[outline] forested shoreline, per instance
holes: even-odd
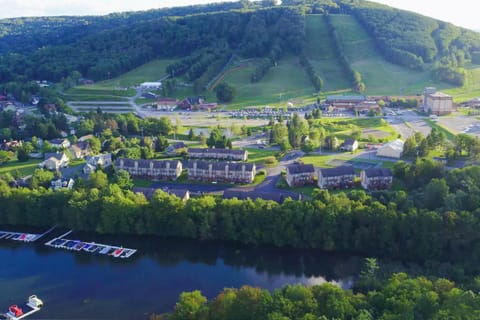
[[[40,187],[34,189],[9,187],[7,181],[2,180],[0,187],[0,200],[4,204],[0,209],[0,224],[13,225],[48,226],[57,225],[81,231],[90,231],[108,234],[124,234],[151,235],[208,240],[225,240],[254,245],[272,245],[280,247],[310,248],[333,252],[350,252],[364,255],[416,261],[436,260],[462,264],[469,273],[477,271],[480,253],[478,226],[480,222],[478,205],[480,190],[476,184],[480,176],[480,166],[454,170],[446,174],[440,166],[422,160],[413,165],[401,164],[395,168],[395,175],[402,178],[410,189],[409,193],[402,191],[380,192],[369,196],[362,190],[334,193],[318,189],[312,200],[302,201],[286,200],[282,205],[272,201],[225,199],[205,196],[184,202],[159,190],[149,202],[144,197],[118,185],[116,179],[109,183],[97,173],[84,182],[79,181],[74,191],[65,190],[56,192]]]

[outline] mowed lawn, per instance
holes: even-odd
[[[477,97],[480,97],[480,65],[469,64],[465,67],[469,70],[469,75],[466,83],[463,87],[453,88],[448,89],[443,91],[453,96],[456,103],[464,102]]]
[[[424,87],[433,86],[442,89],[449,87],[448,84],[432,80],[430,71],[419,72],[397,65],[387,62],[375,47],[375,43],[373,39],[360,24],[356,21],[354,17],[349,15],[339,15],[335,14],[330,16],[333,24],[343,44],[347,56],[352,64],[353,68],[360,72],[366,85],[366,94],[380,95],[387,94],[391,95],[402,94],[415,94],[423,92]]]
[[[273,104],[284,104],[291,99],[300,98],[308,98],[312,96],[314,89],[303,68],[299,65],[298,58],[293,56],[289,56],[279,60],[276,66],[272,67],[262,80],[256,83],[251,83],[251,75],[254,69],[254,65],[250,65],[244,68],[235,71],[227,75],[223,80],[236,88],[236,97],[230,106],[239,107]]]
[[[307,42],[306,53],[315,70],[324,81],[324,91],[332,91],[342,89],[350,89],[351,85],[350,81],[344,72],[340,64],[336,50],[335,50],[333,41],[328,31],[324,15],[306,15],[306,36]]]
[[[177,59],[159,59],[157,60],[153,60],[122,75],[112,79],[103,81],[96,83],[90,87],[97,88],[109,88],[128,87],[137,85],[143,82],[156,81],[160,79],[166,75],[165,69],[169,64],[174,63]]]
[[[25,162],[18,162],[17,160],[13,160],[1,165],[0,166],[0,175],[2,175],[8,173],[12,173],[18,170],[22,176],[33,174],[36,169],[38,169],[38,164],[44,160],[38,159],[31,159]]]

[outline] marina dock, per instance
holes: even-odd
[[[67,236],[72,233],[72,229],[64,234],[49,241],[44,244],[54,248],[60,248],[72,251],[81,251],[85,252],[111,256],[118,258],[128,258],[134,254],[137,250],[135,249],[125,248],[121,246],[116,246],[91,242],[86,242],[79,240],[73,240],[65,238]]]
[[[0,231],[0,240],[11,240],[25,242],[33,242],[39,239],[47,234],[52,231],[55,227],[55,226],[41,234],[35,234],[22,232],[4,231]]]

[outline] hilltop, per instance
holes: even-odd
[[[222,82],[230,83],[238,92],[231,104],[239,106],[282,102],[293,99],[308,101],[332,92],[359,92],[369,94],[419,94],[424,86],[435,86],[464,99],[480,94],[476,79],[480,74],[480,34],[448,23],[413,13],[366,1],[328,0],[284,0],[281,6],[275,6],[272,1],[251,2],[243,1],[115,14],[99,17],[47,17],[8,19],[0,20],[0,87],[9,88],[8,83],[39,79],[65,83],[69,87],[77,84],[78,78],[87,78],[96,81],[111,80],[99,83],[101,88],[112,90],[120,86],[130,86],[133,73],[136,81],[156,80],[166,76],[170,77],[168,89],[162,94],[177,97],[193,94],[201,94],[215,100],[215,87]],[[22,88],[25,98],[35,90]]]

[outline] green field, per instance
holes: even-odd
[[[18,162],[17,160],[13,160],[1,165],[0,166],[0,175],[2,175],[6,173],[12,173],[17,170],[21,173],[22,176],[33,174],[36,169],[38,169],[38,164],[44,160],[38,159],[31,159],[26,162]]]
[[[347,15],[339,15],[335,14],[330,16],[333,24],[343,45],[346,54],[352,65],[352,67],[360,72],[366,85],[366,94],[381,95],[385,94],[392,95],[414,94],[423,92],[423,88],[429,86],[433,86],[441,90],[449,86],[444,83],[433,81],[430,71],[421,72],[415,71],[387,62],[375,47],[375,43],[373,39],[366,31],[356,20],[353,16]]]
[[[96,83],[92,86],[87,87],[102,88],[111,88],[128,87],[137,85],[143,82],[151,81],[155,81],[160,79],[166,75],[165,68],[170,64],[176,61],[175,59],[161,59],[157,60],[153,60],[120,76],[115,78],[103,81]]]
[[[314,121],[314,127],[324,128],[327,134],[334,134],[338,139],[343,140],[351,137],[352,133],[359,130],[362,134],[360,141],[368,141],[370,135],[377,139],[381,139],[387,141],[397,138],[398,134],[386,121],[380,118],[356,118],[352,119],[338,118],[322,118]]]
[[[334,44],[329,34],[324,15],[306,15],[306,39],[307,44],[306,53],[308,58],[311,62],[315,70],[324,81],[324,90],[330,91],[334,90],[345,89],[350,90],[351,85],[350,81],[342,69],[334,47]]]
[[[307,98],[311,98],[314,90],[303,68],[299,65],[297,57],[289,56],[279,60],[276,66],[272,67],[262,80],[256,83],[250,83],[251,75],[254,69],[254,65],[250,65],[244,68],[235,71],[227,75],[223,80],[236,88],[236,97],[230,107],[240,107],[271,104],[270,105],[284,104],[288,101],[296,98],[300,100]]]
[[[465,67],[469,70],[469,75],[466,83],[464,87],[445,89],[444,92],[453,96],[456,103],[464,102],[477,97],[480,97],[480,65],[469,64]]]

